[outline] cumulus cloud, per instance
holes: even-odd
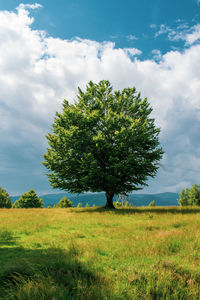
[[[142,52],[138,49],[132,48],[116,49],[114,43],[110,42],[101,43],[90,40],[77,38],[72,40],[64,40],[47,36],[45,32],[31,29],[31,24],[35,21],[29,14],[29,9],[39,8],[38,4],[32,5],[20,5],[16,12],[0,11],[0,20],[0,131],[1,141],[0,160],[0,175],[1,183],[10,193],[23,192],[31,188],[36,188],[39,192],[43,192],[49,188],[44,174],[46,170],[41,166],[42,155],[46,150],[46,141],[45,136],[49,131],[56,111],[61,110],[64,97],[73,103],[79,85],[83,89],[89,80],[96,82],[102,79],[109,79],[116,90],[129,86],[135,86],[142,94],[142,98],[147,96],[153,108],[153,115],[156,119],[157,125],[161,127],[161,142],[166,153],[163,161],[163,165],[156,179],[150,181],[150,188],[146,190],[151,192],[176,191],[186,183],[191,184],[195,183],[197,178],[195,171],[200,168],[199,154],[200,150],[199,134],[200,118],[200,72],[199,68],[200,62],[199,52],[200,46],[196,44],[189,47],[182,52],[171,51],[163,55],[159,51],[154,51],[154,55],[159,55],[159,59],[147,60],[139,60],[136,55]]]

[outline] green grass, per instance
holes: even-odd
[[[38,300],[79,299],[186,299],[200,299],[200,208],[173,208],[149,207],[147,208],[123,208],[112,211],[107,211],[101,208],[35,209],[0,209],[0,299]]]

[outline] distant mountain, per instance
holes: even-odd
[[[178,206],[178,202],[177,199],[179,198],[179,194],[178,193],[174,193],[166,192],[165,193],[151,194],[131,194],[131,202],[136,206],[148,206],[151,201],[155,201],[156,206]]]
[[[75,194],[71,194],[66,192],[66,193],[47,194],[39,196],[43,199],[44,205],[46,207],[50,206],[53,207],[57,202],[58,204],[59,200],[65,196],[72,201],[74,206],[76,206],[79,202],[84,206],[86,206],[87,202],[90,206],[94,205],[97,206],[101,206],[105,205],[106,200],[105,193],[101,192],[102,193],[93,193]],[[151,194],[131,194],[129,199],[130,199],[129,203],[131,203],[135,206],[148,206],[150,202],[154,200],[157,207],[158,206],[175,206],[179,205],[177,200],[179,196],[178,193],[174,193],[166,192],[165,193]],[[21,196],[15,196],[11,198],[13,203],[14,202]]]

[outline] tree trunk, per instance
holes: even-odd
[[[114,196],[114,193],[110,192],[106,192],[106,198],[107,202],[106,203],[105,208],[111,209],[115,209],[115,208],[113,204],[113,200],[112,200]]]

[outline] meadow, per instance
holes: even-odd
[[[200,208],[169,207],[165,208],[158,207],[146,208],[123,208],[107,211],[102,208],[32,209],[0,209],[0,299],[39,300],[96,299],[200,299]]]

